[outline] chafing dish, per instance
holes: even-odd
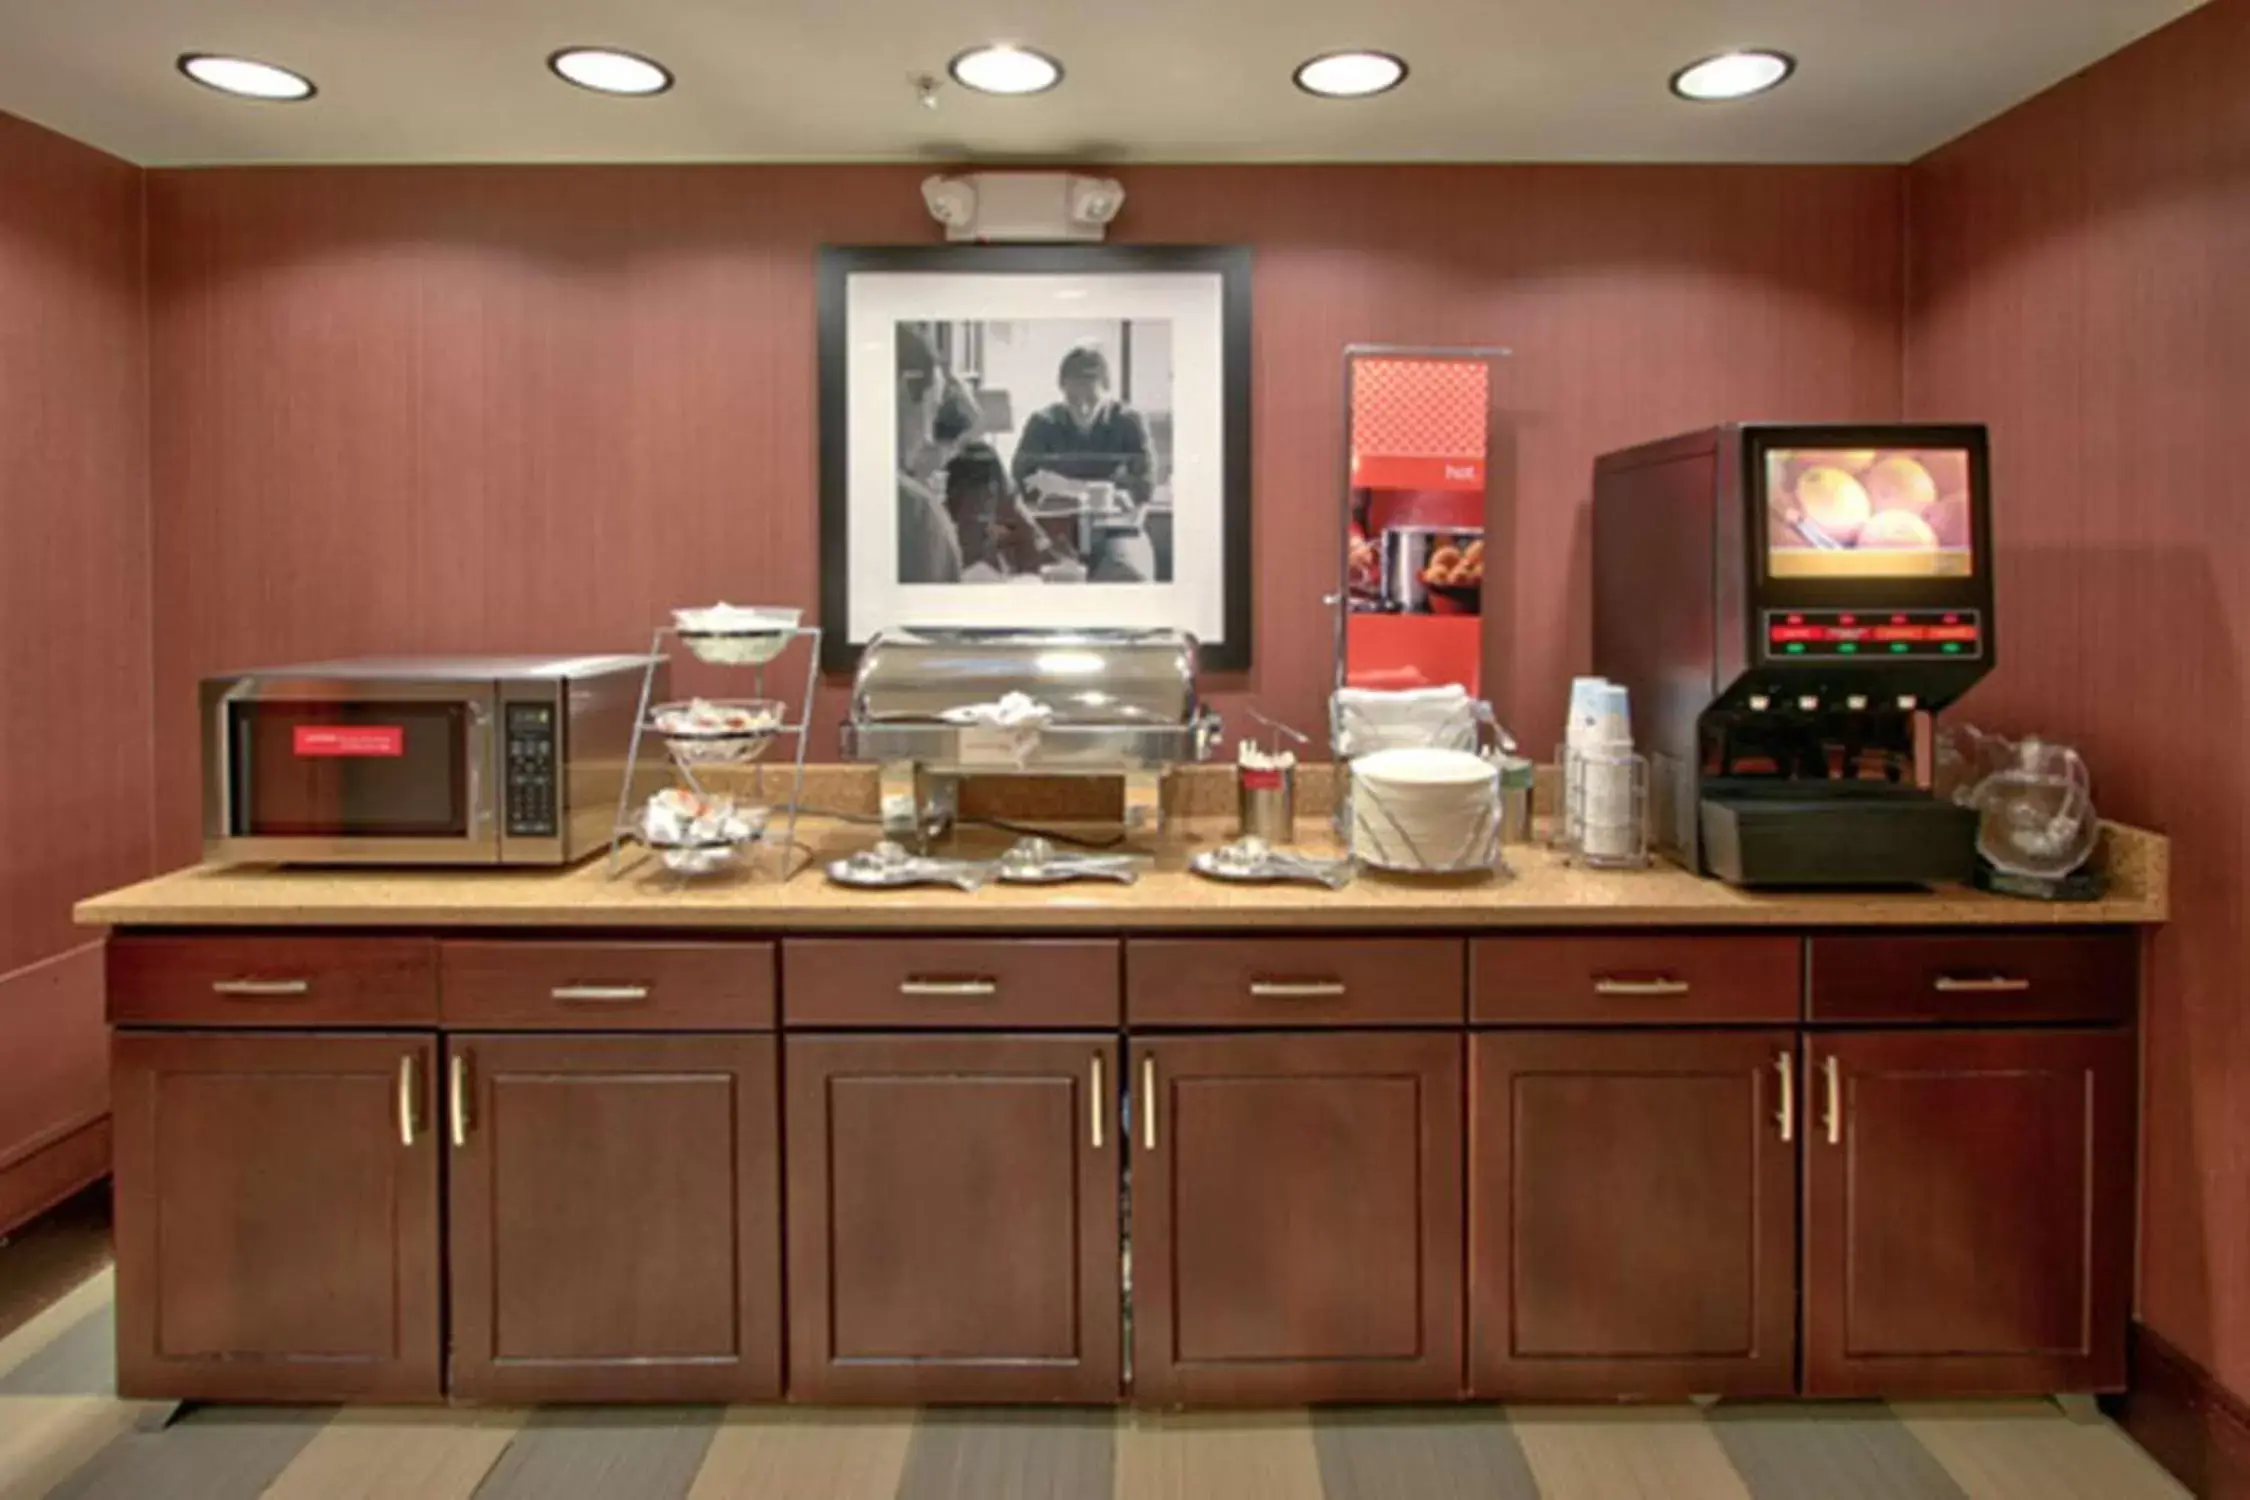
[[[1220,719],[1201,705],[1197,689],[1197,646],[1192,636],[1171,630],[1094,630],[923,629],[881,632],[862,651],[842,740],[845,757],[880,765],[881,804],[887,837],[929,840],[951,825],[961,776],[984,774],[1115,777],[1123,781],[1125,824],[1134,832],[1159,826],[1163,774],[1174,765],[1206,761],[1219,736]],[[1010,698],[1030,711],[1030,723],[962,722],[963,717]]]

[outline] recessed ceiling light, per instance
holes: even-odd
[[[176,66],[190,79],[215,90],[239,97],[276,102],[295,102],[311,98],[317,91],[310,79],[287,69],[250,59],[230,56],[190,53],[179,56]]]
[[[1670,81],[1671,92],[1690,101],[1713,102],[1743,98],[1769,90],[1787,80],[1797,67],[1794,58],[1784,53],[1762,49],[1729,52],[1695,62],[1674,74]]]
[[[548,60],[548,67],[564,80],[585,89],[610,95],[645,96],[659,94],[673,87],[674,78],[666,68],[650,59],[636,54],[608,48],[574,47],[555,52]]]
[[[1309,93],[1328,98],[1360,98],[1387,92],[1403,82],[1408,72],[1407,63],[1392,54],[1351,49],[1317,56],[1300,65],[1293,74],[1296,86]]]
[[[1012,44],[999,44],[970,49],[953,58],[948,67],[949,74],[965,88],[996,95],[1030,95],[1050,90],[1060,82],[1064,73],[1060,62],[1038,51]]]

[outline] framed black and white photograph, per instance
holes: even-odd
[[[1250,650],[1249,251],[1228,247],[970,246],[823,250],[819,292],[823,629],[827,667],[847,670],[876,631],[901,627],[1179,628],[1197,636],[1205,668],[1245,668]]]

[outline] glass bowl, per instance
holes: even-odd
[[[650,709],[646,730],[662,737],[678,764],[697,767],[749,763],[761,757],[784,726],[784,704],[765,699],[675,701],[656,705]]]
[[[802,617],[801,609],[772,607],[745,607],[724,604],[673,610],[676,636],[699,661],[720,665],[764,665],[779,656],[792,639]]]

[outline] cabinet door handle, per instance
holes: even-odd
[[[552,987],[549,994],[553,1000],[563,1003],[634,1003],[648,1000],[651,992],[648,985],[565,985]]]
[[[411,1147],[415,1144],[418,1118],[418,1085],[416,1059],[415,1054],[409,1053],[401,1057],[398,1069],[396,1105],[398,1127],[402,1146]]]
[[[909,977],[899,984],[899,993],[906,996],[962,998],[985,997],[996,995],[999,987],[996,980],[989,978],[946,979],[918,977]]]
[[[1933,981],[1933,988],[1939,993],[2017,993],[2029,991],[2032,987],[2031,981],[2023,978],[1997,975],[1982,977],[1940,976]]]
[[[1092,1057],[1090,1065],[1089,1100],[1090,1147],[1097,1152],[1103,1150],[1105,1145],[1104,1121],[1105,1115],[1104,1084],[1105,1074],[1103,1053],[1097,1052]]]
[[[1340,981],[1251,980],[1248,991],[1254,998],[1275,999],[1315,999],[1344,997],[1348,992],[1346,984]]]
[[[1597,994],[1618,997],[1653,997],[1674,996],[1689,993],[1691,986],[1687,981],[1669,977],[1661,977],[1637,980],[1606,976],[1596,976],[1593,986]]]
[[[469,1096],[468,1059],[464,1053],[454,1052],[449,1059],[449,1106],[451,1143],[457,1149],[466,1148],[469,1124]]]
[[[1829,1055],[1821,1061],[1825,1087],[1825,1112],[1824,1129],[1827,1143],[1832,1146],[1840,1144],[1842,1128],[1842,1100],[1839,1062],[1834,1055]]]
[[[1775,1054],[1774,1067],[1778,1077],[1779,1105],[1775,1116],[1781,1143],[1790,1143],[1794,1141],[1796,1108],[1794,1094],[1794,1067],[1792,1055],[1785,1050]]]
[[[1152,1054],[1143,1057],[1142,1079],[1143,1087],[1142,1114],[1144,1151],[1153,1153],[1158,1149],[1157,1090],[1156,1064]]]
[[[213,981],[211,988],[214,993],[224,996],[248,998],[287,998],[307,996],[312,988],[310,980],[301,978],[264,980],[245,978]]]

